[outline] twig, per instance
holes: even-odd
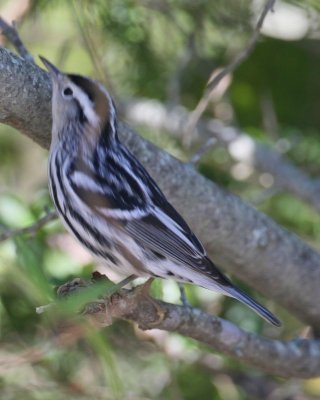
[[[185,144],[189,145],[191,141],[192,136],[197,123],[203,113],[206,109],[210,100],[212,93],[214,89],[224,77],[234,71],[243,61],[247,59],[252,52],[256,44],[260,34],[260,30],[263,24],[265,18],[269,11],[272,10],[275,2],[275,0],[267,0],[256,26],[250,39],[246,47],[224,68],[210,79],[208,83],[204,93],[202,97],[198,103],[195,109],[191,114],[188,123],[188,128],[186,131],[186,135],[184,140]]]
[[[257,207],[266,201],[280,192],[281,192],[280,188],[276,185],[272,185],[272,186],[266,189],[251,197],[249,201],[250,201],[251,204]]]
[[[21,22],[28,14],[31,8],[31,4],[32,0],[12,0],[5,2],[0,2],[1,6],[1,10],[0,13],[3,19],[10,22],[13,21],[21,23]],[[0,36],[0,46],[3,46],[8,39],[3,35],[3,37]],[[4,7],[2,3],[5,3]]]
[[[14,22],[10,26],[0,15],[0,31],[13,45],[16,49],[19,55],[24,59],[29,62],[30,62],[34,63],[34,59],[33,57],[28,51],[24,45],[20,38]]]
[[[98,300],[88,305],[84,312],[97,327],[105,326],[112,324],[112,318],[129,320],[138,324],[141,329],[160,329],[171,332],[176,332],[194,339],[213,347],[215,350],[239,359],[270,373],[284,377],[293,377],[308,378],[320,375],[320,341],[299,338],[294,340],[286,341],[268,339],[258,335],[246,332],[236,326],[230,322],[206,313],[189,305],[188,307],[171,304],[150,297],[142,285],[130,290],[123,289],[116,293]],[[74,293],[73,287],[70,294]]]
[[[25,234],[34,235],[38,230],[49,222],[57,218],[57,213],[53,210],[49,211],[48,211],[46,215],[37,220],[36,222],[29,226],[22,228],[7,230],[4,232],[0,234],[0,242],[2,242],[10,238],[20,235]]]
[[[194,153],[190,160],[190,163],[193,164],[197,164],[206,153],[217,143],[217,139],[213,137],[211,137],[202,145],[196,153]]]

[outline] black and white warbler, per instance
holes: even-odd
[[[115,106],[107,90],[99,83],[83,76],[71,74],[64,74],[48,61],[41,57],[52,78],[52,139],[49,158],[49,182],[50,192],[56,208],[66,227],[92,254],[105,262],[107,266],[123,274],[151,277],[171,278],[181,282],[189,282],[234,298],[247,305],[272,324],[279,326],[280,322],[272,313],[234,286],[228,278],[222,274],[209,258],[204,248],[184,220],[167,200],[161,190],[145,169],[124,144],[120,142],[117,133],[117,118]]]

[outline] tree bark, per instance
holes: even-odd
[[[225,125],[220,121],[215,119],[201,118],[196,125],[197,134],[194,139],[198,146],[203,146],[210,138],[217,142],[228,150],[229,155],[237,162],[243,162],[262,173],[270,173],[274,179],[275,186],[281,190],[286,191],[290,193],[313,207],[317,213],[320,211],[320,180],[312,178],[300,169],[295,166],[283,155],[278,152],[271,147],[258,142],[253,139],[245,132],[241,132],[234,127]],[[187,131],[191,113],[186,109],[180,106],[166,106],[159,101],[154,99],[132,99],[134,100],[124,102],[124,113],[126,120],[133,124],[142,125],[151,130],[165,131],[182,142]]]
[[[228,321],[208,314],[196,308],[179,306],[152,299],[147,296],[141,296],[140,286],[134,290],[128,291],[124,290],[111,297],[109,306],[104,309],[91,309],[89,313],[100,321],[108,313],[108,317],[120,318],[135,322],[143,329],[160,329],[181,334],[206,344],[215,350],[236,358],[265,371],[283,377],[292,377],[307,378],[319,376],[320,372],[320,340],[295,339],[290,341],[274,340],[262,337],[258,335],[244,331]]]
[[[319,376],[320,372],[320,340],[299,339],[301,338],[288,341],[268,339],[256,334],[246,332],[230,322],[208,314],[196,308],[168,303],[149,297],[147,283],[129,290],[125,289],[118,290],[113,295],[101,296],[97,300],[87,304],[83,310],[82,315],[91,320],[95,326],[99,328],[109,326],[113,323],[113,319],[124,319],[136,323],[142,330],[159,329],[177,333],[194,339],[213,348],[214,350],[233,357],[266,372],[283,377],[309,378]],[[55,316],[61,310],[66,310],[63,298],[68,299],[77,293],[80,295],[92,287],[92,281],[88,282],[77,278],[59,287],[58,292],[62,297],[58,303],[53,303],[44,306],[38,307],[37,312],[41,314],[45,312],[53,312]],[[68,320],[71,326],[73,321],[79,325],[80,319],[72,314]],[[78,339],[77,335],[74,339]]]

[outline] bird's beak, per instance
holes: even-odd
[[[40,55],[39,57],[47,69],[52,78],[52,79],[57,80],[58,77],[62,76],[62,74],[57,67],[56,67],[46,59],[42,56]]]

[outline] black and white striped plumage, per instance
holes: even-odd
[[[111,97],[101,84],[87,78],[76,75],[65,75],[45,59],[42,59],[51,74],[53,86],[52,103],[53,122],[51,147],[49,161],[49,183],[51,195],[59,214],[68,230],[94,255],[105,262],[108,267],[116,270],[122,274],[171,278],[181,282],[189,282],[213,290],[218,291],[235,298],[246,304],[274,325],[280,325],[280,321],[270,312],[234,286],[217,268],[208,257],[206,251],[184,220],[166,199],[160,189],[141,164],[118,139],[116,112]]]

